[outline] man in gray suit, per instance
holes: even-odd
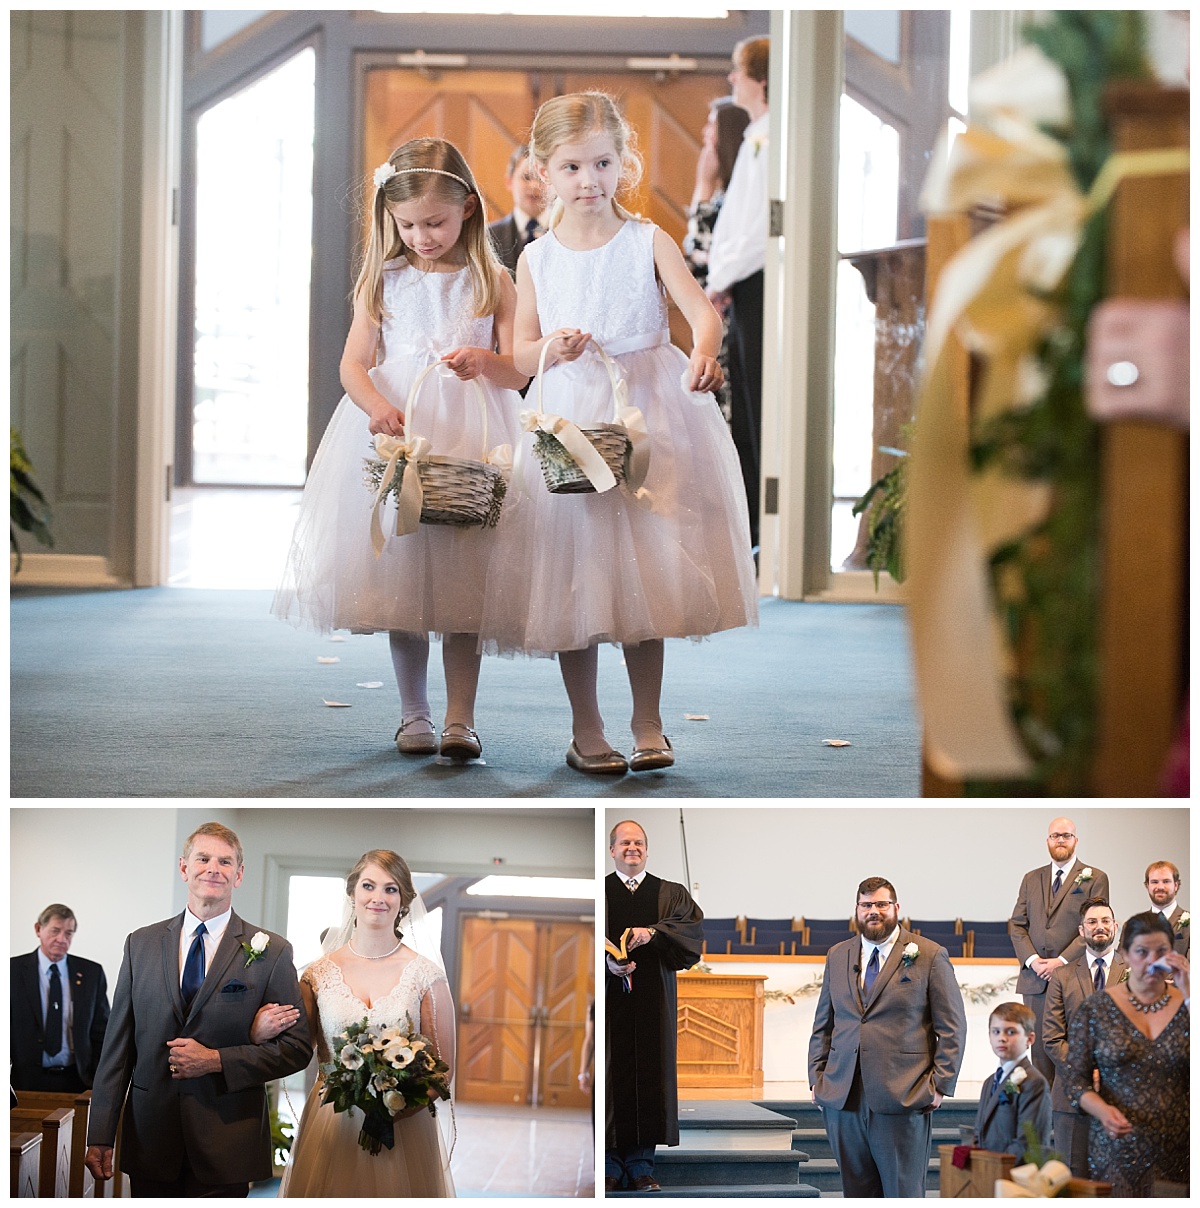
[[[809,1047],[808,1073],[813,1099],[821,1109],[847,1197],[924,1197],[931,1146],[931,1113],[954,1091],[963,1054],[966,1020],[962,998],[946,949],[900,928],[895,888],[885,878],[871,877],[859,884],[855,918],[859,937],[837,943],[828,954]]]
[[[1151,909],[1163,917],[1171,929],[1174,939],[1174,950],[1187,959],[1190,953],[1190,913],[1177,902],[1180,880],[1179,869],[1170,861],[1156,861],[1147,868],[1144,884],[1151,901]]]
[[[1120,981],[1128,969],[1117,945],[1117,926],[1112,908],[1104,898],[1091,897],[1082,904],[1079,934],[1085,945],[1083,954],[1053,972],[1045,997],[1044,1024],[1044,1049],[1060,1072],[1065,1070],[1070,1025],[1076,1011],[1088,996]],[[1051,1105],[1055,1148],[1069,1165],[1075,1178],[1088,1178],[1088,1138],[1090,1117],[1070,1105],[1064,1079],[1058,1077],[1052,1086]]]
[[[113,1147],[119,1121],[123,1126],[122,1163],[134,1196],[247,1196],[250,1181],[271,1176],[271,1141],[264,1083],[306,1068],[313,1050],[305,1028],[292,1029],[258,1045],[251,1042],[251,1028],[258,1009],[271,1004],[302,1008],[290,944],[284,938],[247,924],[231,910],[232,892],[243,876],[243,851],[235,833],[218,823],[205,823],[187,839],[178,869],[188,888],[188,905],[182,915],[138,930],[127,937],[89,1115],[86,1163],[98,1181],[113,1176]]]
[[[1053,1086],[1056,1067],[1044,1049],[1044,1009],[1047,986],[1055,970],[1077,958],[1085,948],[1079,933],[1079,908],[1088,897],[1109,898],[1108,875],[1075,859],[1077,836],[1074,822],[1062,816],[1049,823],[1047,843],[1052,862],[1025,874],[1007,929],[1021,967],[1016,988],[1036,1016],[1036,1038],[1030,1052],[1034,1065]]]

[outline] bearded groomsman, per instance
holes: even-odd
[[[900,928],[895,888],[885,878],[872,876],[858,886],[855,920],[859,936],[836,944],[828,954],[809,1047],[808,1074],[814,1102],[821,1108],[846,1197],[924,1197],[931,1147],[932,1113],[954,1091],[963,1055],[966,1027],[965,1008],[946,949]]]
[[[1190,913],[1177,903],[1177,899],[1180,883],[1179,869],[1170,861],[1156,861],[1150,865],[1146,871],[1144,883],[1152,905],[1152,910],[1162,916],[1172,931],[1175,952],[1189,959],[1190,947]]]
[[[1110,904],[1101,897],[1090,897],[1082,904],[1078,932],[1086,947],[1081,955],[1053,972],[1045,997],[1044,1026],[1044,1049],[1061,1073],[1066,1068],[1070,1024],[1074,1014],[1087,997],[1121,981],[1128,968],[1117,946],[1117,925]],[[1071,1106],[1063,1079],[1056,1079],[1052,1087],[1051,1101],[1054,1147],[1070,1165],[1074,1177],[1088,1178],[1088,1138],[1090,1119],[1084,1112]]]
[[[1044,1009],[1048,984],[1055,970],[1077,958],[1085,947],[1079,933],[1079,908],[1088,897],[1109,898],[1108,875],[1075,859],[1077,835],[1074,823],[1066,817],[1054,818],[1048,829],[1047,845],[1052,862],[1025,874],[1008,926],[1015,953],[1022,966],[1016,988],[1036,1016],[1036,1039],[1029,1053],[1035,1066],[1053,1085],[1055,1066],[1044,1049]]]

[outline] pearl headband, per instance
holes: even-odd
[[[475,191],[471,184],[459,175],[442,169],[421,167],[398,169],[389,160],[376,169],[373,176],[373,180],[376,188],[383,188],[390,179],[397,175],[416,173],[425,173],[442,175],[458,181],[471,193]]]

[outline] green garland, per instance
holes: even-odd
[[[997,466],[1011,476],[1051,485],[1053,500],[1048,518],[1037,528],[995,552],[992,561],[993,581],[1000,613],[1020,666],[1010,681],[1010,703],[1014,720],[1035,766],[1035,777],[1025,790],[1059,795],[1086,793],[1095,737],[1099,543],[1099,443],[1097,426],[1087,415],[1082,386],[1087,323],[1093,308],[1105,295],[1106,216],[1102,210],[1085,227],[1078,253],[1054,301],[1062,307],[1063,324],[1035,350],[1047,384],[1043,396],[1027,409],[1002,414],[973,433],[972,456],[975,469]],[[1139,12],[1065,12],[1026,29],[1025,36],[1062,69],[1069,85],[1073,126],[1044,131],[1064,144],[1079,190],[1086,194],[1113,149],[1101,97],[1106,86],[1116,79],[1146,79],[1152,75],[1144,53],[1144,15]],[[1013,794],[1013,783],[974,782],[967,790],[978,795]]]

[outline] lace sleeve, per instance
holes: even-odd
[[[455,1029],[454,1006],[448,982],[439,969],[435,978],[431,978],[422,995],[421,1002],[421,1031],[432,1039],[437,1053],[450,1067],[449,1079],[453,1080],[455,1063]]]

